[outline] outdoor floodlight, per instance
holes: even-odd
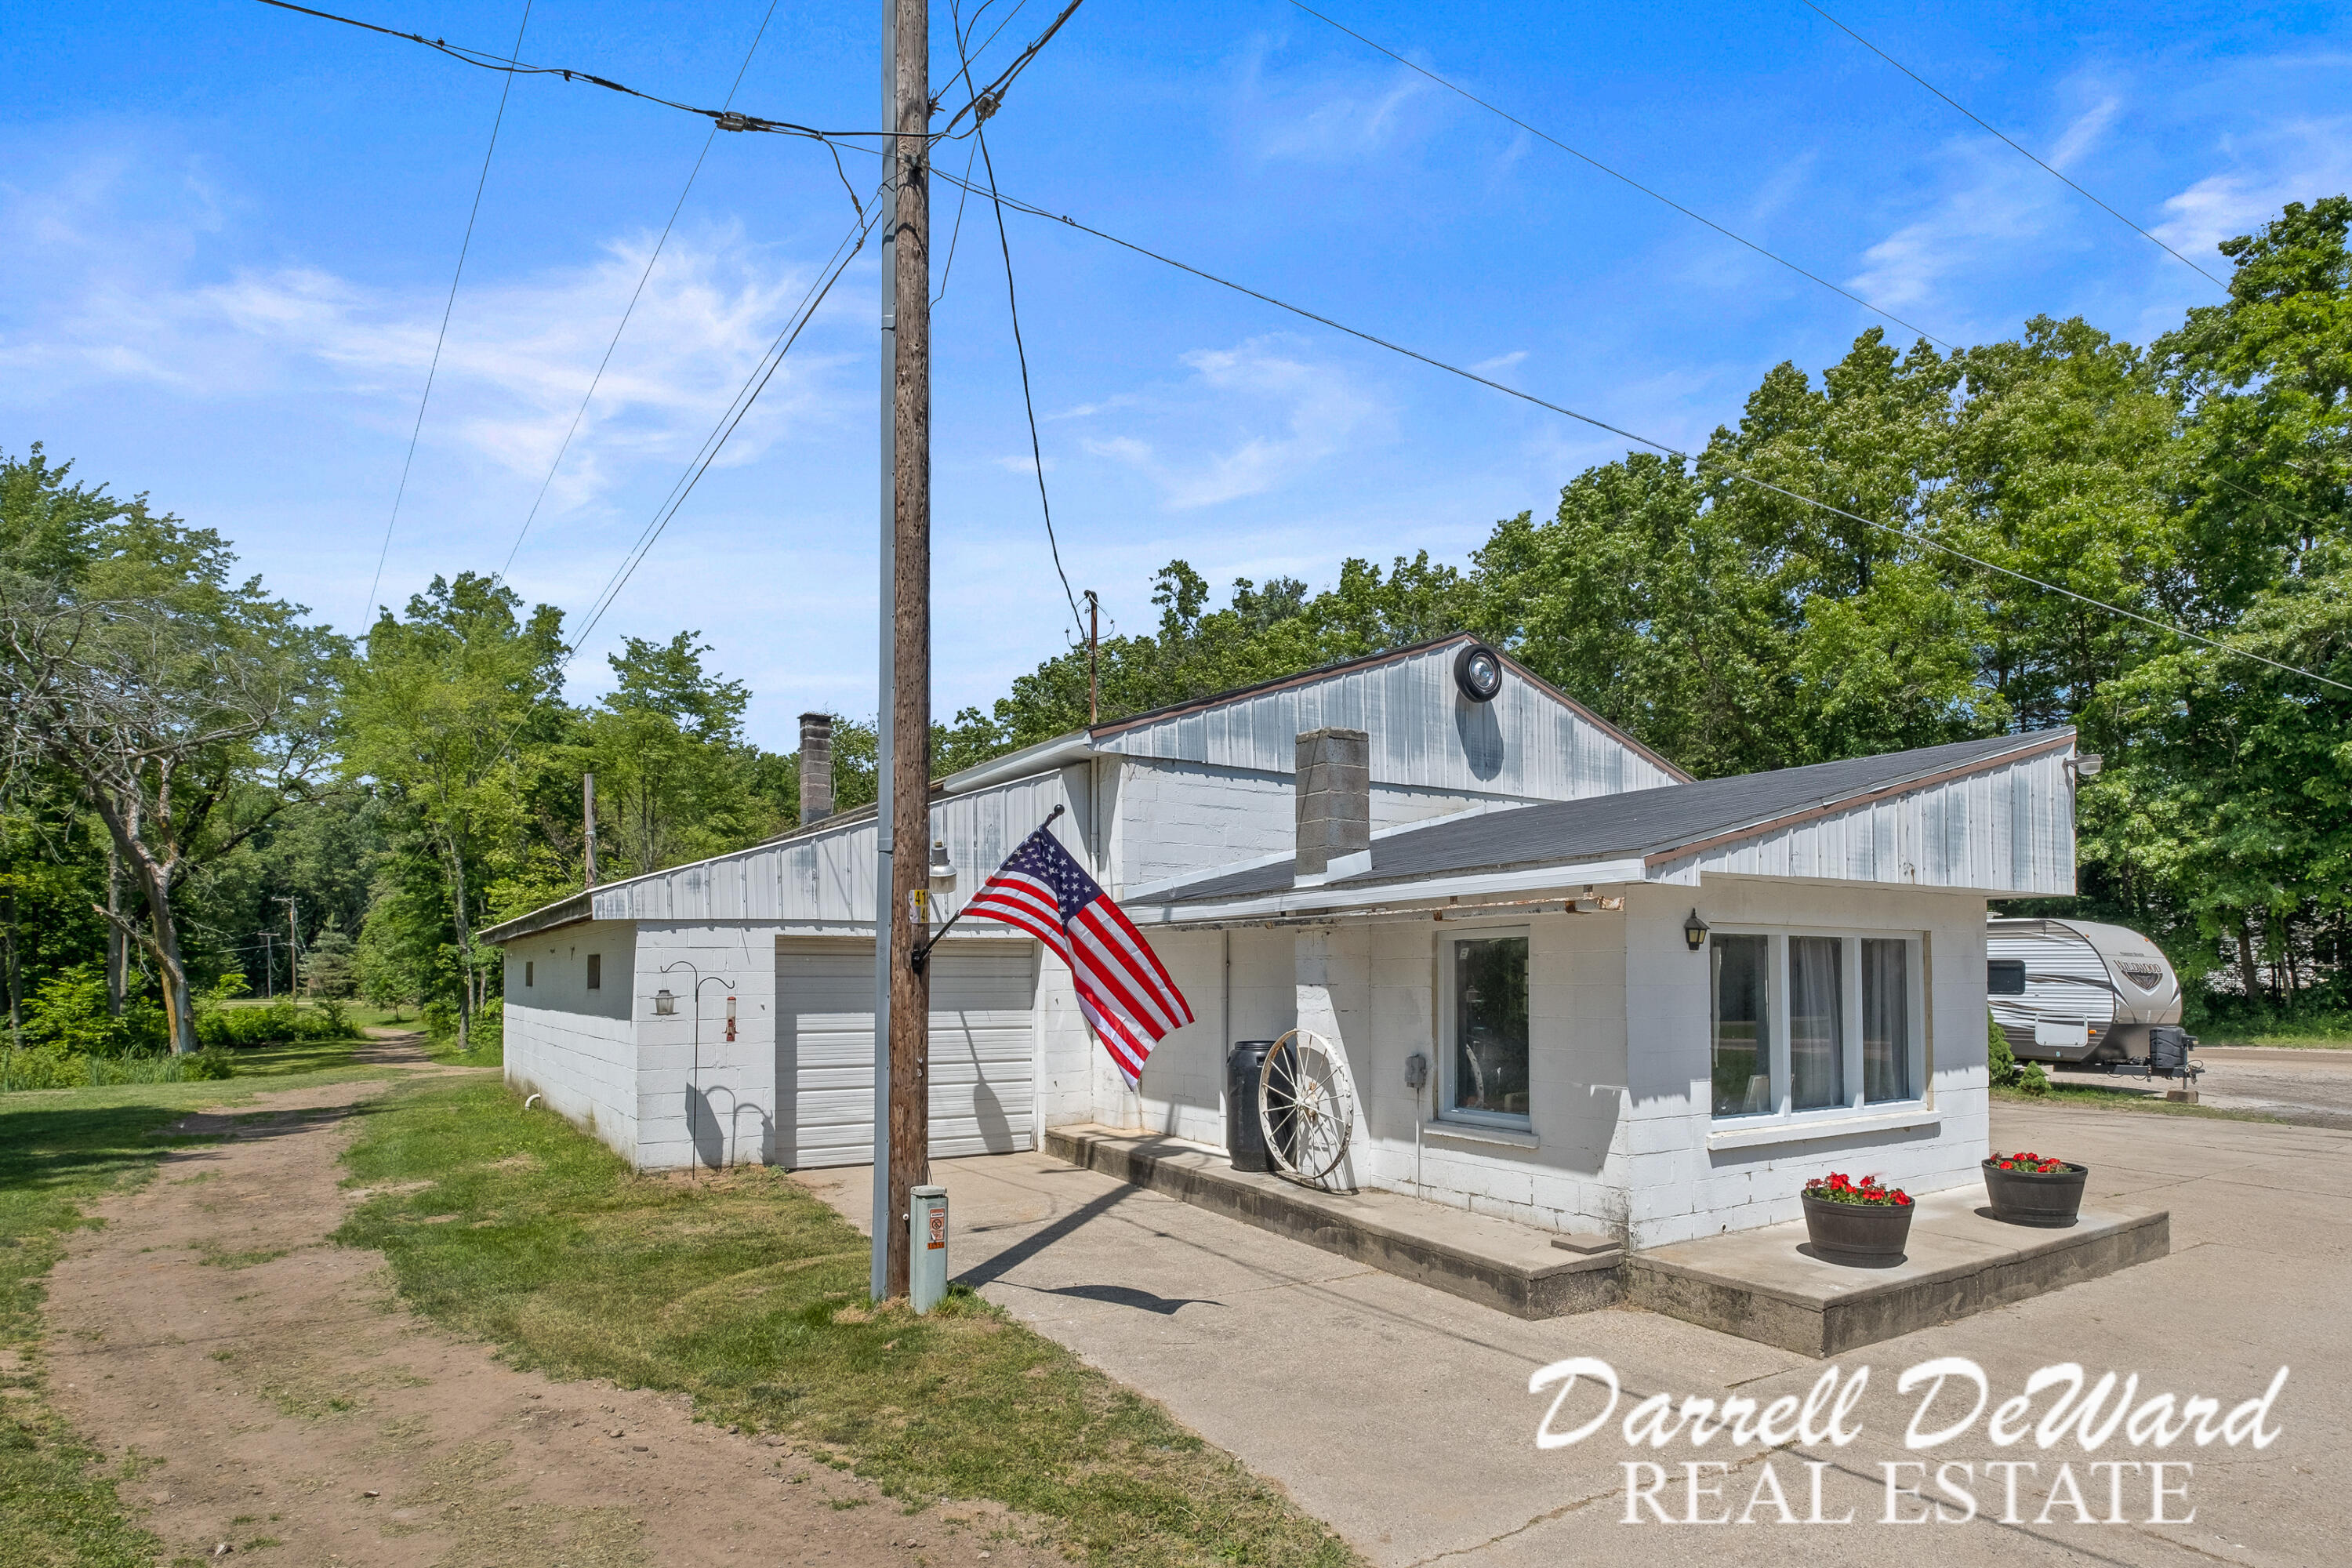
[[[1696,952],[1704,946],[1710,928],[1698,915],[1694,906],[1683,927],[1689,951]]]
[[[656,1016],[674,1016],[676,1011],[676,997],[667,988],[662,988],[656,993],[654,999],[654,1009]]]
[[[952,878],[956,874],[948,847],[943,840],[934,840],[931,846],[929,867],[929,876],[934,879]]]
[[[2069,764],[2077,776],[2085,778],[2095,776],[2102,772],[2104,762],[2103,755],[2096,753],[2079,753],[2069,760]]]
[[[1472,643],[1463,648],[1454,660],[1454,674],[1457,686],[1464,696],[1475,703],[1484,703],[1494,699],[1502,686],[1503,669],[1500,656],[1493,649],[1481,643]]]

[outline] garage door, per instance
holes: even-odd
[[[1027,941],[989,941],[946,945],[930,959],[930,1153],[935,1159],[1033,1148],[1033,1015],[1037,946]],[[870,944],[824,941],[784,941],[777,949],[779,1149],[783,1163],[795,1169],[871,1163],[873,1147],[874,961]]]

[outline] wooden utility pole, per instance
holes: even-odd
[[[593,773],[583,773],[583,834],[584,887],[592,888],[596,884],[598,877],[596,858],[596,814]]]
[[[286,904],[288,908],[289,1000],[298,997],[299,987],[299,937],[297,921],[297,898],[280,895],[276,900]]]
[[[912,959],[928,932],[930,692],[929,429],[930,404],[928,137],[929,113],[928,0],[897,0],[891,157],[895,168],[894,268],[895,353],[890,413],[894,435],[892,596],[893,633],[889,811],[892,845],[908,845],[908,854],[892,854],[887,939],[889,965],[887,1117],[887,1296],[908,1293],[909,1254],[907,1224],[911,1188],[928,1182],[928,974]]]
[[[1090,727],[1098,721],[1098,598],[1095,590],[1086,590],[1088,613],[1087,646],[1088,649],[1089,689],[1088,721]]]

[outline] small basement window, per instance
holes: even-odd
[[[2023,960],[1990,960],[1988,965],[1988,990],[1990,994],[2002,995],[2022,995],[2026,990],[2026,967]]]
[[[601,988],[601,954],[593,952],[587,955],[586,982],[586,989],[593,991]]]
[[[530,961],[526,961],[524,981],[527,989],[534,985],[534,963]]]

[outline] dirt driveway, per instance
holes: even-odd
[[[178,1131],[227,1135],[225,1142],[173,1152],[152,1184],[102,1205],[103,1229],[80,1234],[48,1281],[50,1389],[61,1411],[111,1458],[132,1462],[121,1497],[164,1542],[172,1563],[250,1555],[267,1563],[414,1565],[417,1568],[619,1568],[623,1565],[815,1563],[848,1568],[960,1563],[1043,1564],[1063,1560],[1007,1541],[1002,1513],[970,1503],[910,1515],[865,1484],[782,1448],[694,1422],[687,1398],[526,1374],[415,1318],[395,1301],[383,1257],[327,1241],[358,1195],[338,1188],[354,1110],[405,1071],[432,1071],[413,1043],[391,1042],[368,1053],[389,1068],[386,1081],[343,1083],[260,1097],[251,1108],[192,1116]]]

